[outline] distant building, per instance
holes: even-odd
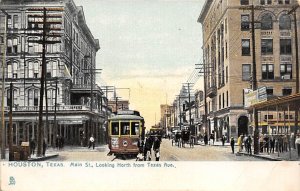
[[[109,100],[108,102],[108,106],[112,111],[113,112],[117,112],[119,110],[129,110],[129,101],[127,100]]]
[[[39,40],[40,36],[30,36],[27,34],[36,32],[36,27],[30,20],[29,15],[42,15],[42,11],[30,11],[29,9],[34,7],[59,8],[63,8],[62,12],[51,11],[51,13],[62,14],[62,25],[56,26],[62,28],[62,37],[60,43],[47,45],[46,62],[47,74],[46,72],[47,89],[48,115],[46,115],[46,97],[44,103],[43,117],[44,129],[44,136],[49,145],[54,145],[56,134],[61,135],[65,140],[65,144],[83,144],[87,143],[88,137],[93,134],[98,143],[104,142],[106,115],[111,112],[107,109],[107,98],[104,97],[101,88],[95,83],[96,53],[100,48],[99,41],[94,38],[88,27],[84,16],[83,7],[76,6],[73,0],[45,0],[41,1],[31,0],[2,0],[0,7],[8,13],[7,48],[5,71],[5,91],[5,99],[4,103],[5,107],[5,121],[6,129],[8,129],[8,115],[9,103],[12,101],[13,113],[13,145],[17,144],[22,141],[26,141],[37,138],[38,115],[40,95],[40,83],[42,59],[41,60],[42,45],[37,43],[33,43],[32,40]],[[2,52],[4,44],[4,33],[6,32],[4,24],[5,18],[0,10],[0,47]],[[13,100],[9,99],[10,91],[10,82],[13,86]]]
[[[198,20],[202,24],[203,36],[203,50],[206,88],[205,99],[207,106],[208,131],[216,133],[217,137],[221,137],[224,134],[235,137],[241,134],[252,134],[253,130],[249,116],[247,111],[244,107],[244,89],[251,89],[252,80],[253,60],[251,26],[251,12],[249,5],[254,5],[255,38],[256,73],[257,83],[258,87],[266,87],[266,91],[268,98],[290,95],[295,93],[296,83],[296,73],[295,26],[293,20],[293,16],[288,14],[295,4],[299,3],[295,0],[206,0]],[[276,125],[264,124],[260,123],[260,131],[273,132]],[[274,113],[260,113],[260,118],[275,118]],[[300,9],[296,10],[298,22]],[[300,26],[298,23],[298,34],[300,30]]]

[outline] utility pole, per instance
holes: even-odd
[[[254,6],[253,2],[252,5],[246,7],[240,8],[242,9],[251,11],[251,30],[252,48],[252,90],[255,91],[257,90],[257,79],[256,62],[256,58],[255,39],[255,10],[259,10],[263,8],[260,6]],[[253,112],[254,128],[254,138],[253,136],[254,142],[254,154],[258,154],[259,152],[259,137],[258,116],[258,112],[256,108],[253,108]]]
[[[42,25],[42,28],[36,27],[32,28],[32,30],[37,31],[42,31],[42,33],[34,33],[32,34],[28,33],[27,36],[41,36],[41,40],[27,40],[30,42],[42,44],[42,68],[40,82],[40,96],[38,124],[37,151],[37,155],[38,157],[42,156],[42,148],[44,137],[43,111],[43,101],[44,97],[46,72],[46,45],[49,44],[61,43],[61,40],[48,40],[48,38],[60,38],[62,34],[58,33],[54,33],[54,31],[61,31],[61,28],[52,28],[51,25],[62,25],[62,14],[48,14],[47,16],[47,11],[63,11],[63,8],[49,8],[43,7],[45,8],[32,8],[28,11],[42,11],[43,14],[36,14],[28,15],[29,22],[30,28],[32,23],[35,27],[36,26]],[[47,18],[53,19],[51,21],[47,21]],[[39,20],[42,19],[42,21]]]
[[[13,84],[11,81],[10,86],[10,103],[8,103],[9,105],[9,121],[8,136],[9,152],[9,161],[12,161],[13,159],[12,145],[13,137],[12,135],[13,131],[12,116],[13,100]]]
[[[297,15],[297,9],[299,8],[299,4],[296,4],[288,13],[288,14],[292,14],[293,13],[294,26],[295,40],[295,47],[296,65],[296,94],[300,93],[299,92],[299,84],[300,86],[299,77],[299,55],[298,38]],[[295,111],[295,130],[294,134],[295,134],[293,142],[295,142],[296,136],[298,132],[298,122],[299,116],[298,118],[299,112],[299,108],[296,108]]]
[[[55,103],[54,108],[54,123],[53,138],[53,145],[57,144],[56,143],[57,127],[56,114],[57,116],[57,97],[58,81],[58,77],[56,77],[55,82],[55,101],[54,105]]]
[[[252,17],[251,21],[252,43],[252,81],[252,87],[253,91],[257,90],[256,64],[256,59],[255,40],[255,23],[254,6],[252,3],[251,10],[251,17]],[[254,121],[254,154],[258,154],[259,152],[259,138],[258,119],[258,112],[256,108],[253,109]]]
[[[6,56],[7,37],[8,23],[8,13],[2,9],[1,10],[5,15],[5,19],[4,24],[5,28],[3,41],[4,41],[2,52],[3,52],[2,61],[2,86],[1,105],[1,138],[1,159],[5,159],[5,138],[5,118],[4,114],[5,110],[4,106],[5,88],[5,74]]]
[[[191,134],[191,124],[192,126],[191,119],[191,104],[190,89],[190,85],[194,83],[186,83],[188,87],[188,100],[189,114],[189,131]]]

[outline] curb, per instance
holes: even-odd
[[[250,154],[241,152],[242,153],[238,153],[242,155],[252,156],[254,157],[263,159],[271,161],[283,161],[283,159],[277,158],[273,158],[265,156],[253,154],[251,155]]]
[[[29,161],[43,161],[48,159],[55,158],[59,156],[59,154],[55,154],[54,155],[44,156],[46,157],[33,158],[27,160]]]

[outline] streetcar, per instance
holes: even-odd
[[[116,157],[129,155],[130,156],[136,156],[138,155],[141,143],[145,138],[145,134],[144,119],[138,111],[130,110],[118,110],[117,114],[108,119],[109,128],[108,129],[108,142],[110,151],[109,154],[114,154]]]
[[[149,131],[150,136],[156,137],[155,136],[159,138],[161,140],[164,133],[163,129],[158,127],[153,127],[151,128],[150,129],[150,133]]]

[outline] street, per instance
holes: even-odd
[[[209,146],[195,145],[194,148],[190,148],[187,144],[185,148],[178,148],[176,145],[172,146],[171,140],[163,139],[161,144],[160,153],[161,154],[160,161],[264,161],[263,159],[242,155],[232,154],[230,146]],[[107,145],[102,145],[101,147],[97,147],[93,150],[85,147],[67,147],[60,151],[54,150],[49,150],[49,152],[58,152],[59,156],[49,160],[52,161],[119,161],[124,159],[115,158],[114,156],[106,156],[109,151]],[[135,161],[135,158],[127,158],[126,161]],[[155,160],[152,152],[152,161]]]

